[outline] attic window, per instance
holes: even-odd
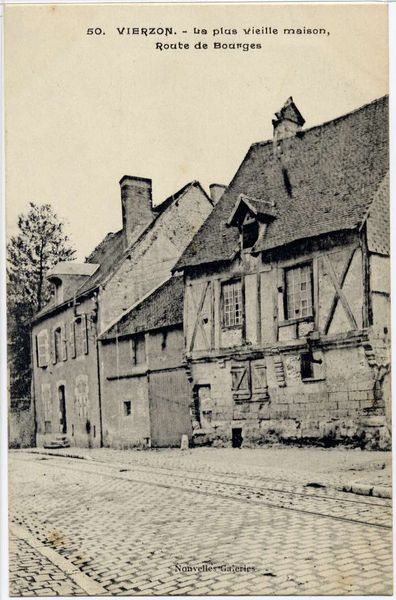
[[[247,218],[243,224],[242,229],[242,244],[244,249],[249,249],[253,247],[256,242],[258,238],[259,232],[259,225],[256,219],[252,218]]]

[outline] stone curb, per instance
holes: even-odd
[[[368,484],[353,483],[351,484],[338,485],[324,484],[323,487],[320,483],[317,487],[333,488],[339,491],[351,493],[358,495],[370,496],[388,499],[392,499],[392,488],[384,486],[375,486]],[[61,453],[54,451],[42,450],[38,448],[36,449],[24,449],[24,452],[43,455],[62,457],[83,460],[95,460],[91,457],[82,455],[75,452]],[[304,484],[305,488],[308,484]]]
[[[367,484],[353,483],[348,485],[339,486],[335,489],[342,491],[356,494],[361,495],[392,499],[392,488],[383,486],[374,486]]]
[[[26,529],[18,525],[10,524],[9,531],[17,538],[23,540],[39,553],[46,558],[61,571],[65,574],[81,589],[88,595],[92,596],[105,595],[110,594],[107,590],[94,580],[83,573],[70,561],[51,548],[45,545],[38,540]]]

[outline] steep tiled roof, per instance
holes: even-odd
[[[86,263],[94,263],[100,265],[95,271],[78,289],[76,293],[76,297],[89,293],[99,286],[106,278],[121,259],[126,252],[124,245],[123,229],[113,233],[108,233],[106,236],[86,259]],[[205,195],[210,203],[212,203],[211,199],[209,198],[199,182],[194,180],[184,186],[174,194],[166,199],[159,205],[153,208],[153,220],[134,243],[138,243],[145,234],[154,226],[158,219],[171,205],[175,203],[192,187],[198,187]],[[56,305],[53,297],[49,302],[40,312],[36,314],[35,319],[42,317],[56,308],[60,308],[60,305]],[[73,298],[66,298],[62,306],[67,304]]]
[[[253,144],[230,185],[206,221],[194,237],[174,269],[230,259],[238,245],[239,235],[237,228],[226,226],[240,193],[254,198],[274,201],[276,217],[268,226],[265,235],[256,249],[262,251],[274,248],[305,238],[341,230],[353,229],[362,222],[373,198],[388,169],[388,97],[383,97],[353,112],[319,126],[300,132],[294,137],[283,140],[280,148],[275,154],[272,140]]]
[[[103,334],[99,339],[112,339],[117,336],[123,336],[140,332],[181,324],[183,320],[183,278],[179,276],[173,276],[155,290],[151,295],[146,298],[121,317],[119,321]]]
[[[88,279],[82,285],[77,292],[77,295],[81,295],[91,289],[97,287],[124,253],[124,242],[123,231],[121,230],[115,233],[109,233],[87,258],[87,262],[99,263],[99,267],[95,273]]]

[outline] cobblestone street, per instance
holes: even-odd
[[[392,593],[391,499],[351,494],[330,487],[306,487],[306,480],[294,472],[287,478],[287,460],[281,479],[272,469],[265,473],[243,462],[254,454],[235,451],[235,465],[228,459],[227,468],[210,464],[213,454],[196,453],[196,460],[180,453],[112,453],[99,451],[76,458],[20,451],[10,453],[10,594],[23,596],[78,595],[241,595],[295,595],[388,595]],[[355,463],[363,460],[358,454]]]

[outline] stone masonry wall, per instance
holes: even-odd
[[[79,304],[76,310],[78,314],[87,314],[88,353],[72,357],[70,338],[70,323],[75,316],[74,308],[70,307],[50,316],[33,327],[34,358],[33,359],[34,393],[36,409],[37,431],[37,445],[41,446],[46,442],[61,434],[58,390],[60,385],[65,386],[67,432],[65,434],[72,446],[89,447],[100,447],[100,439],[99,390],[98,385],[95,303],[90,297]],[[38,367],[35,347],[35,337],[41,330],[47,330],[50,339],[54,328],[65,325],[67,359],[54,364],[51,352],[48,367]],[[51,422],[51,431],[46,433],[45,428],[45,421]]]
[[[384,400],[374,392],[374,373],[368,364],[362,347],[350,347],[323,351],[325,379],[303,383],[300,376],[299,354],[285,354],[266,357],[268,392],[268,399],[233,400],[231,370],[232,360],[221,360],[209,363],[193,363],[190,368],[195,385],[210,385],[212,405],[211,424],[194,436],[199,443],[211,443],[215,445],[231,445],[232,428],[242,428],[243,442],[245,446],[270,443],[276,441],[295,443],[302,441],[326,444],[344,443],[367,447],[385,448],[389,446],[389,437],[386,425]],[[284,384],[279,378],[279,364],[283,364]]]

